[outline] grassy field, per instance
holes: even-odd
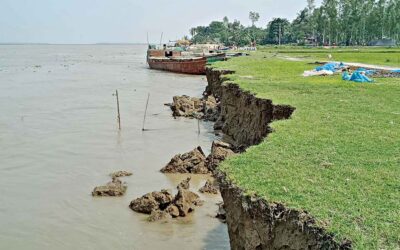
[[[400,249],[400,79],[376,79],[374,84],[361,84],[342,81],[340,76],[303,78],[301,73],[314,67],[304,62],[287,61],[270,56],[275,49],[265,49],[248,57],[237,58],[229,61],[215,64],[217,68],[233,69],[237,72],[229,78],[245,89],[255,93],[258,97],[272,99],[275,104],[288,104],[297,108],[290,120],[274,122],[272,126],[274,130],[262,144],[250,148],[246,153],[225,162],[221,167],[236,184],[250,193],[255,193],[266,198],[269,202],[280,202],[291,208],[306,210],[317,218],[319,225],[336,234],[339,240],[346,238],[352,240],[356,249]],[[339,59],[387,65],[400,66],[399,64],[385,62],[384,58],[398,58],[400,51],[388,53],[375,51],[371,52],[338,52]],[[328,53],[324,50],[308,50],[308,54],[299,50],[290,53],[299,56],[322,57]]]
[[[331,60],[373,64],[386,66],[399,67],[400,69],[400,49],[398,48],[360,48],[355,47],[349,48],[340,48],[324,49],[322,48],[316,49],[297,47],[265,47],[260,50],[263,52],[274,54],[278,53],[279,54],[288,56],[292,57],[296,57],[308,61],[325,61],[329,60],[327,55],[333,55]]]

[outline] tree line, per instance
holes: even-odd
[[[250,11],[249,16],[252,26],[245,26],[237,20],[231,21],[226,17],[221,21],[213,21],[207,26],[199,26],[191,29],[192,42],[197,43],[222,43],[228,46],[236,45],[243,46],[253,43],[262,44],[297,44],[302,45],[306,44],[321,45],[366,45],[371,41],[379,39],[393,39],[399,42],[400,34],[400,0],[324,0],[320,7],[316,7],[315,0],[307,0],[307,7],[300,11],[294,20],[290,21],[284,18],[275,18],[270,21],[265,28],[256,26],[260,19],[259,13]]]

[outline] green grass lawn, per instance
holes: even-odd
[[[218,68],[232,69],[237,72],[229,78],[245,89],[255,93],[258,97],[272,99],[275,104],[288,104],[297,108],[291,119],[272,123],[274,131],[259,145],[249,148],[247,152],[223,163],[221,169],[227,172],[233,182],[250,193],[256,193],[271,202],[281,202],[290,208],[306,210],[316,217],[320,226],[326,227],[328,231],[336,234],[339,240],[346,238],[352,240],[356,249],[400,249],[400,79],[376,79],[374,84],[361,84],[342,81],[340,76],[303,78],[302,71],[314,68],[304,62],[294,62],[270,57],[270,51],[256,53],[249,57],[238,58],[214,64]],[[387,56],[391,58],[396,56],[377,53],[377,57],[361,56],[349,52],[343,54],[343,58],[354,58],[365,63],[378,63],[377,58]]]

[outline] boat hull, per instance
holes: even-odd
[[[161,59],[153,58],[149,57],[148,60],[149,67],[152,69],[162,70],[174,72],[179,73],[199,75],[204,75],[206,71],[206,67],[207,59],[205,58],[182,59],[169,59],[171,58]]]

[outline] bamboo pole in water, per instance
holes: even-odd
[[[115,92],[117,103],[117,113],[118,127],[120,131],[121,129],[121,122],[120,111],[119,98],[118,94],[118,90],[116,90],[116,94]]]
[[[147,100],[144,114],[143,123],[142,131],[145,131],[145,124],[147,112],[148,106],[150,95],[150,94],[149,92]]]

